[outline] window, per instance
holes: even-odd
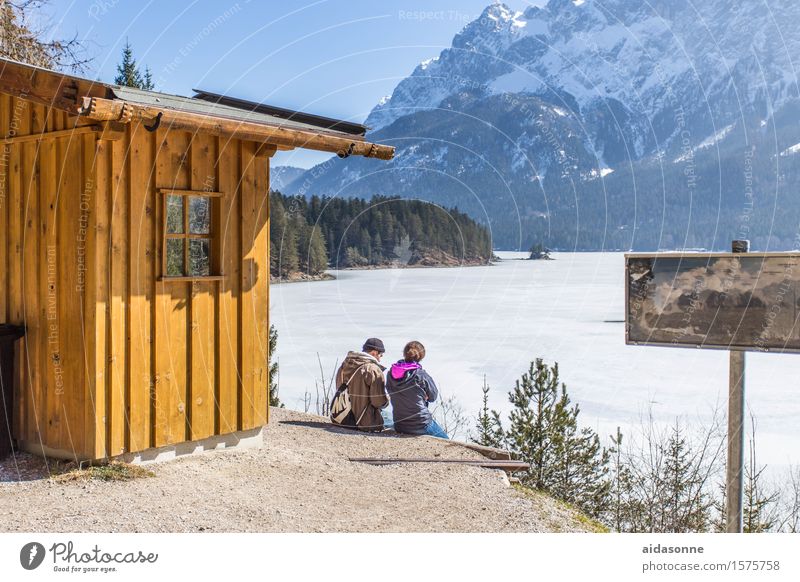
[[[163,190],[164,202],[163,206],[164,226],[163,279],[188,279],[219,278],[219,274],[214,272],[214,243],[213,220],[215,201],[221,194],[216,192]]]

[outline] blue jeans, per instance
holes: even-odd
[[[430,425],[426,428],[426,432],[424,434],[435,437],[445,439],[449,439],[447,434],[435,420],[433,420]]]
[[[384,430],[390,430],[394,429],[393,416],[391,409],[388,407],[381,410],[381,414],[383,419],[384,426]]]

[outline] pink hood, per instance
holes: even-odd
[[[416,370],[421,368],[420,364],[415,362],[406,362],[402,360],[392,365],[390,372],[392,376],[395,380],[401,380],[406,373],[410,371]]]

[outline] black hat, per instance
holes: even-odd
[[[363,346],[362,351],[367,352],[373,350],[377,351],[381,353],[385,353],[385,348],[383,343],[380,339],[376,338],[370,338],[365,341]]]

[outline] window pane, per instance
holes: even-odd
[[[210,251],[210,239],[193,239],[189,241],[190,243],[190,276],[210,276],[210,264],[211,260]]]
[[[184,218],[183,211],[183,196],[167,196],[167,233],[172,234],[180,234],[184,233],[184,226],[183,222]]]
[[[211,199],[207,197],[189,197],[189,232],[192,234],[209,234],[211,221]]]
[[[167,239],[167,276],[185,276],[184,261],[184,251],[185,239]]]

